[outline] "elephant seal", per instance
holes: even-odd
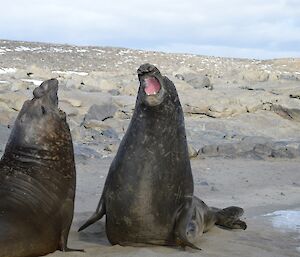
[[[237,228],[238,217],[242,214],[242,209],[237,207],[230,207],[229,211],[209,208],[200,200],[193,196],[193,179],[188,152],[185,129],[183,112],[175,86],[167,77],[161,75],[160,71],[154,66],[150,64],[143,64],[137,71],[140,84],[133,116],[127,131],[121,142],[117,153],[110,167],[101,198],[95,213],[78,231],[82,230],[106,215],[106,228],[107,236],[111,244],[130,245],[141,245],[145,244],[190,246],[198,249],[195,243],[201,233],[207,230],[213,225],[218,223]],[[225,214],[225,218],[221,219],[219,212]],[[226,217],[229,212],[231,217]]]
[[[44,255],[58,250],[67,251],[67,241],[70,227],[73,218],[76,176],[72,140],[65,113],[58,109],[58,82],[55,78],[44,82],[33,91],[34,98],[25,102],[16,120],[0,163],[0,257],[30,257]]]

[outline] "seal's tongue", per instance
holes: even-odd
[[[160,84],[156,78],[152,77],[150,78],[146,78],[145,81],[146,85],[144,90],[147,95],[155,95],[159,92],[161,88]]]

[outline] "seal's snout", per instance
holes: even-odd
[[[56,79],[52,79],[44,81],[39,87],[38,87],[34,89],[33,94],[35,99],[43,98],[45,97],[50,100],[50,102],[56,105],[58,105],[58,99],[57,95],[58,89],[58,80]]]
[[[41,119],[45,114],[52,113],[59,113],[58,104],[58,98],[57,94],[58,90],[58,81],[55,79],[51,79],[43,82],[41,85],[34,89],[33,94],[33,99],[25,102],[19,114],[19,119],[21,123],[23,123],[28,120],[28,122],[32,123],[32,119],[36,118],[37,119]],[[63,118],[65,116],[58,114]]]
[[[162,103],[165,97],[165,92],[164,87],[163,78],[159,70],[154,65],[147,63],[146,64],[142,64],[137,71],[140,83],[140,87],[141,97],[142,101],[148,106],[156,106]]]
[[[138,68],[139,69],[137,71],[138,75],[142,75],[153,72],[153,71],[157,70],[157,69],[154,65],[147,63],[142,65]]]

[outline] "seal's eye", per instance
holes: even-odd
[[[41,106],[42,113],[43,115],[46,114],[46,110],[44,106]]]
[[[149,77],[151,78],[146,78],[145,81],[145,86],[144,90],[147,95],[155,95],[160,91],[161,87],[161,86],[158,80],[154,77]]]

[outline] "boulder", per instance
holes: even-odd
[[[246,70],[241,72],[240,77],[244,80],[248,82],[264,82],[269,80],[269,73],[265,71],[261,70]]]
[[[104,121],[105,119],[112,118],[115,114],[117,110],[118,109],[116,105],[112,103],[103,103],[105,104],[97,105],[99,104],[94,104],[89,108],[88,112],[85,116],[84,119],[84,123],[88,122],[89,120],[93,120]]]
[[[184,81],[185,81],[189,84],[194,88],[197,89],[202,88],[206,88],[212,90],[213,88],[213,86],[208,76],[199,74],[189,73],[190,74],[185,74],[183,75]]]

